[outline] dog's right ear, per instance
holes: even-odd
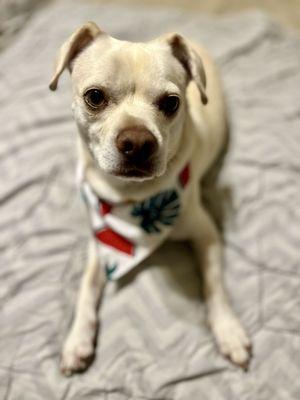
[[[76,30],[67,40],[61,47],[58,54],[55,65],[54,74],[51,81],[49,85],[49,89],[56,90],[59,78],[63,71],[67,66],[71,71],[71,63],[78,54],[87,46],[99,35],[102,33],[102,32],[96,24],[92,22],[88,22]]]

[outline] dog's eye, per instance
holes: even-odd
[[[98,89],[90,89],[84,93],[84,99],[88,106],[89,106],[94,109],[97,109],[104,105],[106,101],[105,95],[103,91]]]
[[[178,96],[174,95],[166,95],[159,99],[158,105],[159,109],[167,116],[171,116],[175,114],[178,109],[180,104],[180,100]]]

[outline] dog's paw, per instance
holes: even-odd
[[[233,363],[238,366],[247,371],[251,357],[251,343],[249,338],[246,332],[239,321],[235,316],[232,315],[220,318],[212,323],[212,329],[218,346],[221,353],[226,357]]]
[[[60,367],[61,372],[66,376],[70,376],[76,373],[83,372],[89,367],[93,360],[95,355],[95,343],[94,336],[88,335],[83,334],[83,332],[79,333],[75,331],[72,331],[66,341],[63,349],[61,358]]]

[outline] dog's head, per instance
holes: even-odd
[[[205,88],[205,74],[200,57],[179,34],[170,34],[146,43],[133,43],[115,39],[103,33],[94,23],[89,22],[74,32],[61,48],[58,55],[53,78],[50,84],[50,89],[55,90],[60,76],[65,68],[69,69],[72,77],[74,98],[72,108],[80,132],[99,168],[110,174],[133,180],[143,180],[163,175],[168,163],[178,150],[185,118],[186,102],[185,93],[188,82],[193,79],[198,86],[203,104],[207,103]]]

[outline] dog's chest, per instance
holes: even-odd
[[[136,266],[146,258],[172,234],[183,211],[186,207],[190,178],[190,167],[188,163],[171,182],[169,186],[163,190],[142,201],[137,202],[109,203],[98,197],[86,181],[81,182],[81,191],[87,205],[93,233],[98,244],[99,257],[109,279],[116,279],[122,276]]]

